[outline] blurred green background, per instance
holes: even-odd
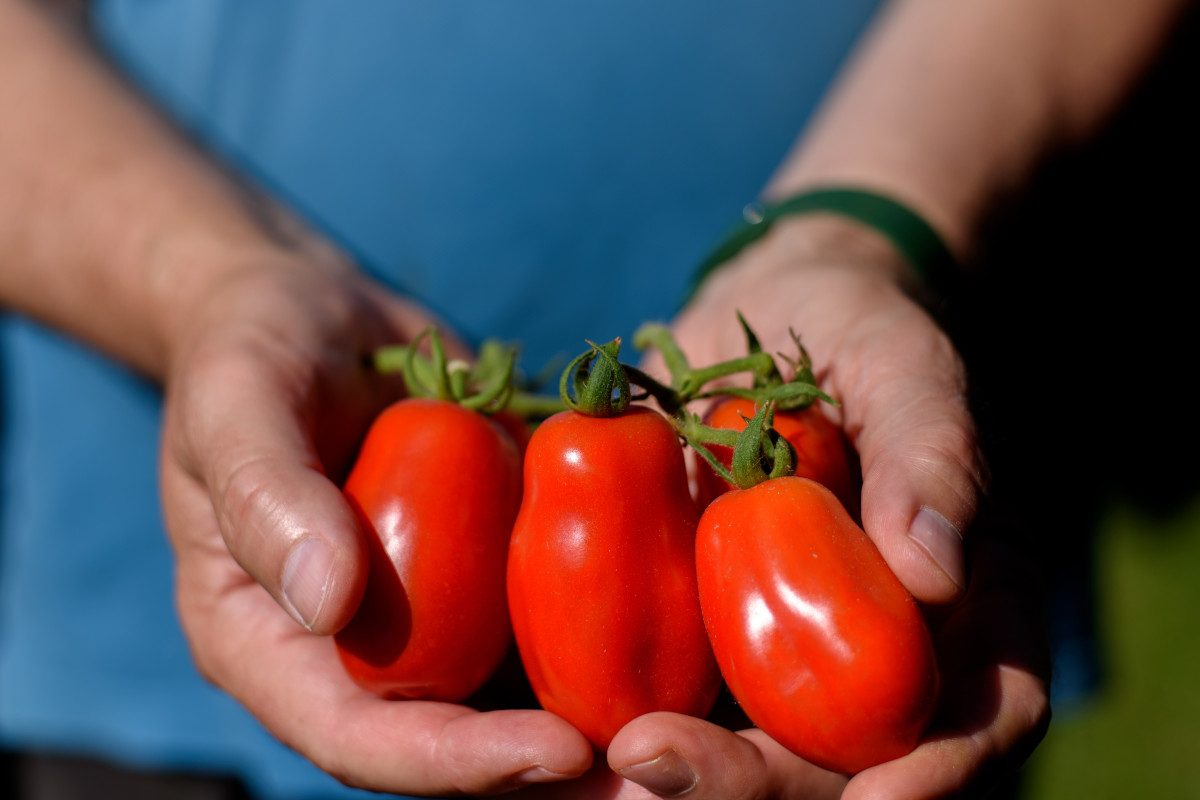
[[[1096,565],[1100,648],[1104,679],[1098,692],[1079,706],[1057,711],[1046,739],[1026,766],[1022,800],[1061,800],[1111,798],[1151,798],[1161,800],[1200,798],[1200,575],[1200,499],[1175,514],[1160,516],[1129,502],[1118,503],[1104,512],[1099,525]]]
[[[1191,188],[1200,182],[1200,125],[1191,113],[1200,66],[1200,8],[1197,3],[1178,29],[1175,43],[1098,141],[1063,154],[1036,177],[1033,191],[1001,211],[981,253],[978,274],[942,315],[968,361],[974,407],[993,471],[993,496],[1014,508],[1029,527],[1030,556],[1047,564],[1057,584],[1075,587],[1051,613],[1061,635],[1095,642],[1100,680],[1080,702],[1057,702],[1050,730],[1023,770],[1021,800],[1200,799],[1200,451],[1200,426],[1192,383],[1200,337],[1192,277],[1200,266],[1195,239],[1200,202]],[[1063,675],[1079,674],[1062,658]]]

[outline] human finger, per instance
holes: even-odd
[[[177,349],[168,381],[162,458],[175,462],[207,489],[225,543],[236,560],[300,623],[317,634],[338,631],[357,607],[365,580],[365,553],[360,525],[336,485],[375,412],[401,395],[402,386],[394,376],[375,375],[364,358],[379,345],[406,343],[434,321],[429,314],[352,273],[330,275],[318,269],[299,269],[262,271],[228,283],[197,312],[192,335]],[[457,355],[466,350],[452,333],[439,326],[448,351]]]
[[[926,740],[909,756],[864,771],[853,779],[845,796],[854,800],[885,797],[897,800],[979,796],[1018,768],[1046,734],[1051,712],[1048,698],[1049,654],[1031,562],[1009,543],[989,536],[980,536],[970,590],[961,603],[934,615],[935,636],[943,675],[943,691],[938,719]]]
[[[848,336],[829,377],[842,401],[842,421],[858,454],[863,476],[861,511],[863,526],[895,573],[919,601],[942,604],[961,598],[969,582],[965,537],[975,517],[985,481],[985,472],[974,422],[968,406],[965,373],[955,348],[945,334],[915,306],[880,311],[880,328]]]
[[[179,559],[177,590],[179,612],[196,663],[204,676],[243,704],[273,735],[346,784],[380,791],[428,794],[488,794],[544,781],[560,781],[583,773],[591,762],[591,745],[566,722],[547,712],[531,709],[478,712],[465,706],[446,703],[385,700],[353,684],[340,662],[331,638],[313,636],[290,620],[264,588],[242,569],[225,550],[212,513],[208,492],[176,465],[164,467],[164,487],[174,499],[168,510],[168,525],[189,535],[174,537]]]
[[[963,596],[967,580],[964,537],[975,515],[984,478],[973,421],[967,406],[965,373],[954,346],[926,312],[905,293],[892,270],[832,257],[796,264],[788,247],[766,240],[713,276],[674,325],[681,345],[694,356],[708,360],[735,356],[745,344],[734,311],[743,312],[768,352],[789,352],[792,331],[799,332],[813,362],[819,384],[839,402],[833,413],[858,454],[863,474],[861,512],[863,525],[901,581],[922,602],[944,604]]]
[[[164,431],[164,461],[188,474],[209,491],[210,509],[228,551],[247,573],[266,588],[297,622],[316,633],[332,633],[344,625],[357,606],[367,578],[363,532],[343,495],[327,475],[304,415],[309,405],[302,386],[285,374],[280,362],[235,347],[193,354],[189,372],[169,388],[167,420]],[[170,487],[164,485],[164,503],[172,503]]]
[[[667,712],[659,712],[642,716],[628,724],[614,739],[608,751],[609,765],[620,775],[660,797],[686,797],[697,800],[749,800],[761,798],[805,798],[809,800],[838,797],[847,778],[814,766],[788,751],[757,729],[736,732],[704,720]]]

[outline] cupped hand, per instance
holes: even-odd
[[[969,591],[961,602],[931,611],[930,619],[942,672],[942,692],[937,719],[920,745],[910,755],[870,768],[850,778],[820,769],[786,750],[759,729],[750,728],[734,731],[709,722],[673,714],[649,714],[635,720],[618,733],[607,753],[611,769],[640,786],[624,790],[622,798],[686,797],[692,800],[767,800],[930,800],[936,798],[985,796],[1020,766],[1044,735],[1050,718],[1047,694],[1049,664],[1039,608],[1028,589],[1035,578],[1021,552],[1005,539],[1013,528],[997,526],[996,535],[978,541]]]
[[[330,637],[354,615],[367,575],[363,534],[337,485],[372,417],[401,391],[395,381],[372,375],[362,358],[376,346],[410,340],[431,321],[427,314],[379,288],[348,267],[327,260],[283,258],[232,271],[189,309],[172,351],[162,444],[161,481],[167,525],[177,560],[177,598],[180,617],[201,673],[239,701],[278,738],[345,783],[381,791],[428,794],[485,794],[580,775],[592,764],[592,751],[585,738],[557,716],[533,708],[480,712],[450,703],[385,701],[355,685],[343,670]]]
[[[922,603],[944,604],[960,598],[968,585],[963,536],[974,519],[984,483],[984,471],[966,398],[964,370],[952,342],[904,288],[908,270],[882,240],[850,223],[816,216],[779,222],[765,238],[712,274],[673,325],[677,341],[695,366],[745,355],[745,342],[735,314],[740,311],[768,351],[794,355],[793,329],[810,355],[819,384],[839,405],[820,404],[841,425],[860,460],[863,480],[861,506],[862,525],[905,586]]]
[[[804,762],[756,728],[739,730],[677,715],[653,714],[636,719],[618,734],[607,755],[610,766],[621,775],[655,791],[627,789],[628,797],[681,796],[700,798],[926,798],[969,795],[1015,769],[1042,737],[1048,720],[1047,667],[1039,607],[1029,602],[1028,564],[1001,542],[1004,536],[972,542],[972,563],[965,556],[964,539],[998,523],[980,516],[985,472],[965,394],[964,370],[953,344],[911,295],[912,276],[886,243],[846,221],[817,217],[781,222],[769,235],[712,275],[674,324],[676,338],[694,366],[744,355],[746,345],[735,316],[740,310],[770,353],[794,351],[789,329],[795,329],[812,358],[819,384],[840,403],[831,412],[862,460],[862,524],[899,578],[926,607],[942,670],[943,688],[938,720],[923,743],[911,755],[864,771],[850,780]]]

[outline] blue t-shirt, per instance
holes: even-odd
[[[696,264],[778,165],[877,3],[873,0],[737,0],[696,4],[623,0],[581,5],[555,2],[257,2],[249,0],[102,0],[95,5],[98,38],[120,68],[192,136],[343,246],[374,276],[432,308],[473,341],[493,336],[522,343],[527,371],[584,349],[584,340],[626,336],[642,321],[671,317]],[[298,798],[353,794],[272,739],[243,709],[197,676],[174,613],[172,560],[161,525],[156,480],[159,390],[87,349],[18,317],[0,322],[3,405],[0,447],[0,743],[90,754],[148,767],[231,771],[262,796]]]

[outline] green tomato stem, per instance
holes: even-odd
[[[795,464],[795,451],[793,446],[772,427],[775,408],[773,401],[761,405],[739,436],[733,451],[731,466],[733,484],[743,489],[749,488],[765,481],[794,474]]]
[[[678,417],[682,412],[686,401],[678,392],[656,380],[636,367],[624,364],[623,367],[629,379],[630,383],[645,391],[648,396],[653,397],[658,404],[669,417]]]
[[[568,408],[560,397],[554,396],[533,394],[515,390],[509,398],[506,409],[528,420],[535,419],[544,419]]]
[[[481,386],[474,387],[475,393],[468,396],[458,398],[457,402],[464,407],[482,411],[495,412],[504,409],[510,400],[513,392],[513,376],[515,365],[516,353],[515,349],[510,349],[502,369],[494,374],[487,383]]]
[[[450,394],[453,399],[460,402],[464,398],[467,388],[467,380],[471,367],[468,363],[460,359],[452,359],[447,362],[448,384]]]
[[[682,437],[708,464],[718,476],[735,487],[746,489],[768,480],[794,474],[795,464],[795,449],[789,442],[771,427],[775,406],[769,402],[759,407],[742,432],[705,426],[695,414],[675,419],[676,427]],[[730,466],[726,467],[711,451],[710,446],[732,447],[733,453]]]
[[[451,390],[445,351],[440,338],[437,334],[436,328],[431,326],[428,330],[430,342],[432,374],[434,379],[434,397],[439,400],[450,401],[455,399]]]
[[[752,400],[757,406],[767,402],[775,402],[778,410],[794,410],[810,406],[815,400],[819,399],[836,406],[838,402],[813,384],[794,381],[774,386],[761,388],[721,387],[697,394],[697,399],[724,396],[729,396]]]
[[[749,325],[742,313],[738,309],[736,316],[745,336],[748,355],[754,355],[763,352],[760,340],[757,335]],[[762,388],[780,383],[783,379],[776,365],[772,359],[769,371],[759,372],[754,373],[753,384],[755,388]]]
[[[735,430],[712,427],[704,424],[699,416],[693,413],[689,413],[673,418],[674,424],[681,437],[685,439],[690,446],[701,446],[714,445],[731,448],[736,445],[739,433]]]
[[[659,323],[646,323],[639,328],[634,337],[634,344],[640,351],[652,348],[659,352],[671,376],[671,388],[676,395],[663,408],[669,414],[700,396],[706,384],[718,379],[743,372],[749,372],[754,375],[756,385],[779,374],[773,358],[757,347],[757,340],[742,319],[752,350],[747,356],[699,368],[692,368],[669,328]],[[649,387],[644,387],[658,399],[660,395]]]
[[[705,385],[720,378],[748,371],[757,378],[777,372],[774,360],[770,355],[764,352],[760,352],[705,367],[692,370],[679,390],[681,395],[690,400],[699,397]]]
[[[690,364],[671,332],[666,326],[659,323],[645,323],[634,333],[634,347],[640,351],[652,348],[659,352],[671,377],[673,389],[679,389],[692,371]]]
[[[434,326],[429,326],[407,345],[388,345],[374,350],[371,361],[374,369],[382,374],[401,373],[408,396],[448,401],[484,413],[494,413],[506,407],[515,393],[514,382],[516,349],[489,341],[482,345],[479,359],[474,363],[458,359],[447,359],[443,344]],[[427,336],[430,341],[430,359],[423,358],[418,353],[421,343]]]
[[[372,369],[381,374],[394,374],[402,372],[409,349],[409,345],[388,345],[377,348],[371,355],[370,362]]]
[[[631,400],[630,382],[624,367],[618,360],[619,350],[621,341],[619,337],[602,346],[589,342],[591,349],[578,356],[565,369],[560,379],[560,395],[564,404],[572,410],[594,417],[610,417],[625,412]]]
[[[711,469],[723,480],[731,485],[735,485],[735,479],[730,471],[711,451],[707,446],[700,444],[691,444],[695,452],[702,457]]]

